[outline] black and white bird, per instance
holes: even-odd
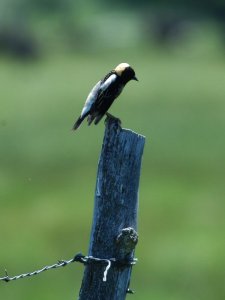
[[[94,121],[95,126],[99,122],[103,117],[106,113],[108,116],[112,116],[106,112],[110,107],[115,99],[119,96],[122,91],[124,87],[130,80],[134,80],[139,81],[136,77],[133,68],[129,64],[125,63],[120,63],[115,69],[111,71],[101,80],[95,85],[89,94],[87,98],[83,108],[80,116],[75,123],[72,130],[76,130],[79,127],[83,120],[87,117],[88,125],[89,125]]]

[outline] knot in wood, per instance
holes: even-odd
[[[133,251],[135,247],[138,242],[138,235],[136,231],[131,227],[126,228],[122,229],[121,233],[118,235],[116,240],[117,246],[121,255],[122,253],[124,257],[128,255]]]

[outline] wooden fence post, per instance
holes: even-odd
[[[89,248],[89,256],[104,259],[114,258],[120,261],[128,262],[132,260],[134,256],[134,249],[138,239],[136,231],[137,225],[138,191],[142,156],[144,147],[145,139],[144,137],[129,130],[121,128],[117,120],[109,118],[106,121],[106,126],[102,149],[98,166],[95,196],[95,202],[92,229]],[[131,265],[125,263],[124,265],[112,264],[103,280],[104,273],[108,263],[95,263],[93,262],[86,265],[79,295],[79,300],[121,300],[125,299],[129,285],[131,273]]]

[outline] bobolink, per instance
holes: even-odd
[[[122,91],[124,87],[130,80],[134,80],[138,81],[135,75],[134,71],[129,64],[125,63],[120,63],[115,69],[111,71],[101,80],[95,85],[89,94],[83,108],[80,116],[75,123],[72,130],[76,130],[79,127],[83,120],[87,117],[88,125],[90,125],[93,121],[96,126],[105,114],[107,114],[107,111],[115,99],[119,96]]]

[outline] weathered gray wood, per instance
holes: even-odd
[[[124,260],[133,258],[135,246],[137,242],[137,233],[136,235],[137,223],[138,192],[141,164],[141,160],[145,141],[144,137],[129,130],[121,128],[118,122],[114,119],[107,119],[104,139],[98,169],[95,197],[95,203],[91,236],[89,248],[89,256],[93,256],[99,258],[114,258]],[[89,264],[85,266],[84,276],[79,296],[79,300],[121,300],[125,299],[130,280],[131,270],[131,266],[122,267],[112,266],[107,273],[107,281],[103,282],[103,276],[106,266],[106,264]]]

